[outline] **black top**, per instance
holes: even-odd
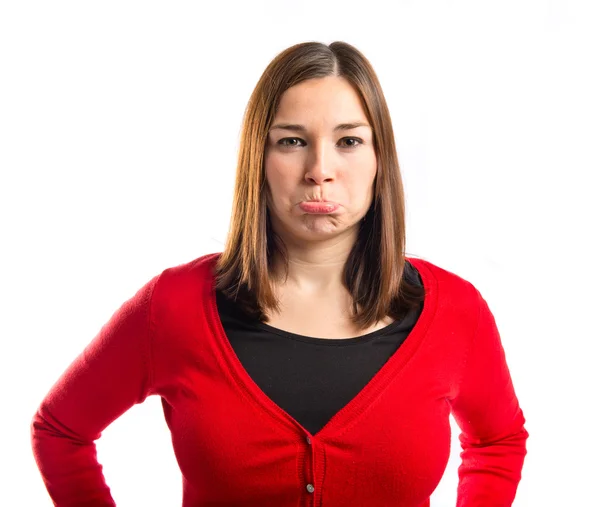
[[[258,321],[249,319],[233,302],[217,290],[216,297],[218,311],[225,333],[241,363],[253,380],[269,398],[290,415],[308,431],[314,435],[341,409],[356,396],[402,344],[416,323],[423,309],[423,304],[416,310],[409,312],[402,320],[398,320],[381,329],[362,336],[343,339],[330,339],[304,336],[284,331]],[[421,277],[416,269],[406,260],[404,275],[414,285],[422,285]]]

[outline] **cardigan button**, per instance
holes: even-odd
[[[313,493],[315,489],[313,485],[311,484],[307,484],[306,488],[309,493]]]
[[[310,436],[306,436],[306,441],[308,445],[311,445],[311,440]]]

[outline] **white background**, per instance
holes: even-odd
[[[298,2],[113,2],[2,2],[0,9],[0,340],[1,412],[0,421],[0,505],[51,506],[30,448],[29,424],[38,404],[61,373],[125,299],[161,270],[222,249],[230,214],[236,156],[243,109],[262,71],[278,52],[298,42],[343,40],[357,46],[375,66],[391,110],[406,191],[408,251],[470,280],[482,292],[495,315],[529,431],[528,454],[514,506],[599,505],[598,338],[599,235],[600,19],[597,2],[559,1],[306,1]],[[150,397],[109,426],[97,444],[106,479],[119,506],[175,506],[181,503],[181,479],[158,397]],[[452,456],[431,507],[453,507],[460,451],[454,421]]]

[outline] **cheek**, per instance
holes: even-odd
[[[284,170],[272,165],[265,168],[266,186],[267,184],[269,195],[269,203],[273,210],[287,210],[293,205],[292,201],[295,194],[295,188],[289,174],[286,174]]]
[[[357,171],[351,178],[348,182],[348,187],[353,194],[358,197],[362,195],[365,195],[372,191],[375,178],[376,174],[376,169],[371,171]]]
[[[283,171],[276,169],[271,169],[266,171],[266,175],[267,183],[269,187],[274,194],[276,196],[286,192],[289,182],[285,175]]]
[[[290,165],[289,160],[284,160],[280,157],[274,155],[266,158],[265,161],[265,177],[269,186],[273,191],[278,190],[282,192],[289,192],[294,186],[296,182],[295,177],[296,172],[293,166]]]

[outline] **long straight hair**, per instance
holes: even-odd
[[[273,59],[262,74],[247,104],[242,125],[230,226],[224,250],[220,255],[215,266],[215,288],[237,303],[246,314],[262,321],[266,320],[265,310],[281,310],[273,288],[275,254],[288,266],[288,257],[284,243],[272,229],[267,204],[267,188],[263,162],[267,137],[281,97],[288,88],[310,79],[337,76],[346,79],[360,96],[374,134],[374,144],[378,164],[372,204],[360,225],[358,237],[349,255],[344,268],[343,282],[353,299],[351,320],[362,330],[389,316],[399,320],[410,310],[420,305],[424,299],[424,288],[411,282],[405,277],[405,201],[391,119],[379,81],[370,63],[362,53],[348,43],[337,41],[327,45],[317,42],[299,43],[284,50]]]

